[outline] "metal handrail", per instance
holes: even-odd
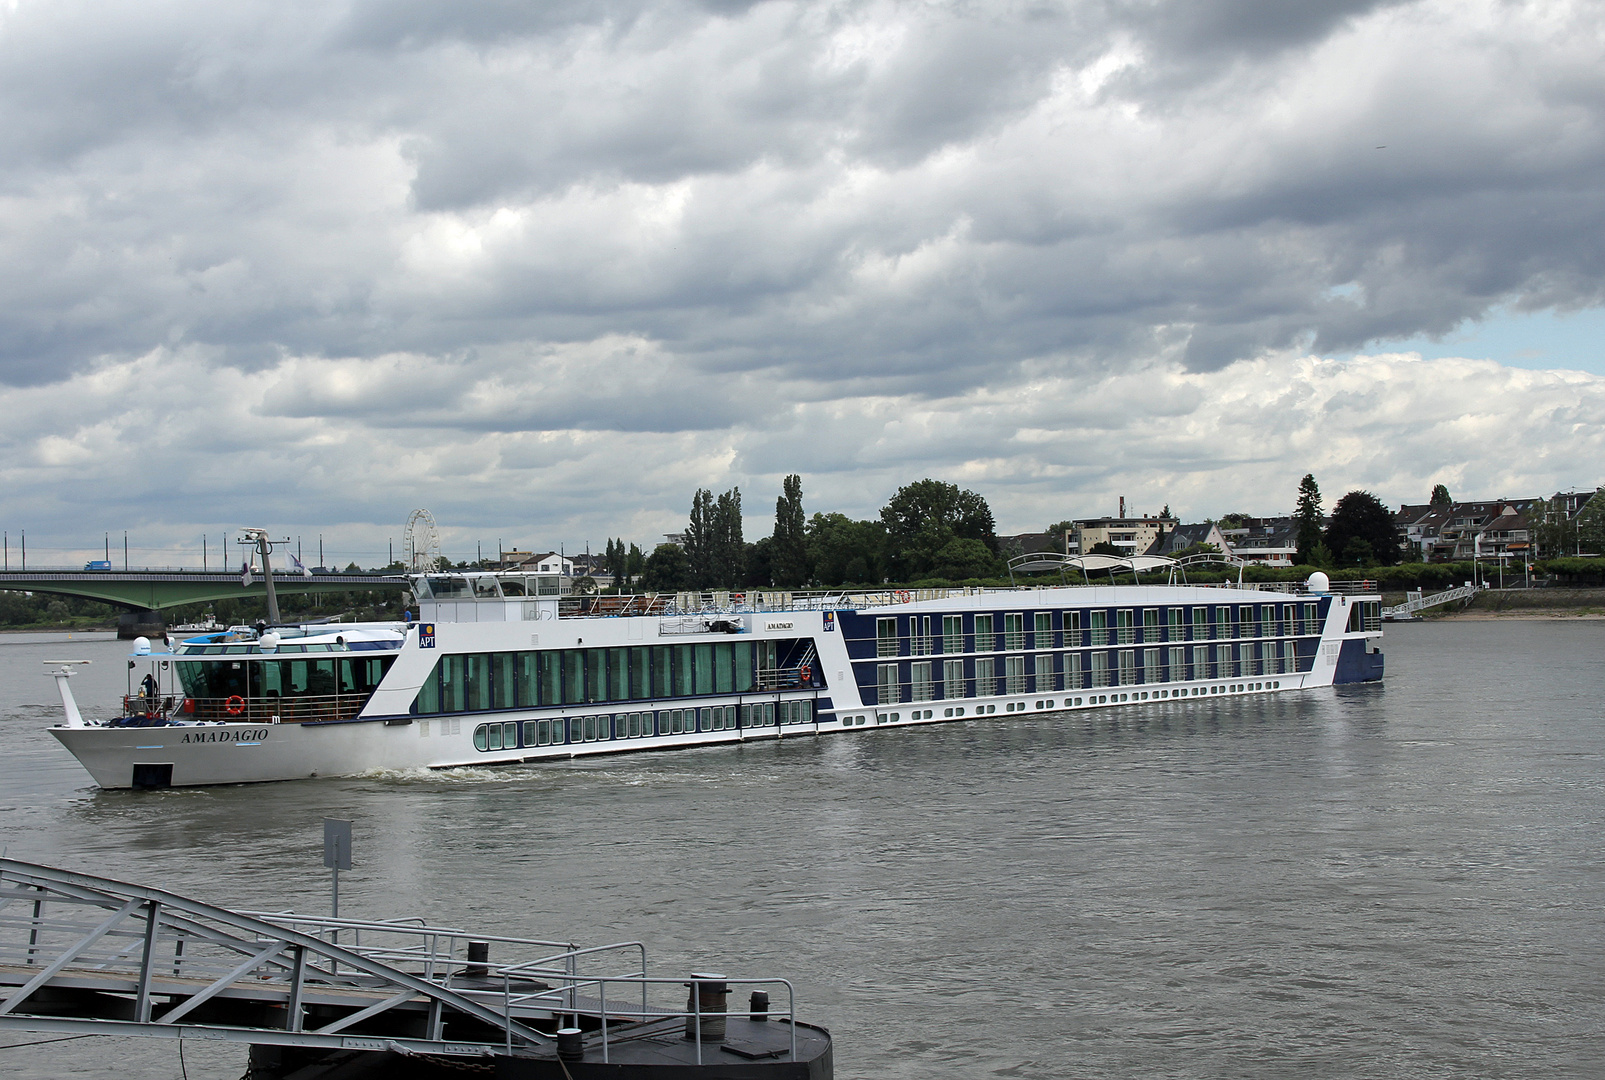
[[[180,718],[233,723],[294,723],[352,719],[359,715],[372,693],[343,694],[234,697],[186,698],[177,712]]]

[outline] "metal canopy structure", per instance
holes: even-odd
[[[1179,559],[1154,555],[1114,556],[1102,554],[1072,555],[1054,552],[1038,552],[1018,556],[1010,560],[1008,566],[1012,583],[1016,572],[1037,572],[1045,570],[1058,570],[1061,574],[1070,569],[1078,570],[1090,580],[1091,573],[1109,571],[1111,583],[1117,570],[1129,572],[1135,577],[1144,572],[1157,569],[1167,569],[1170,583],[1174,584],[1178,573],[1185,584],[1185,569],[1190,566],[1217,564],[1237,567],[1240,585],[1245,561],[1229,554],[1203,553]]]

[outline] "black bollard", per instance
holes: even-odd
[[[749,1006],[750,1012],[749,1017],[751,1021],[760,1022],[767,1021],[770,1004],[768,992],[760,990],[756,990],[751,993]]]
[[[467,947],[467,955],[468,963],[463,972],[464,976],[470,978],[486,978],[490,971],[487,965],[488,958],[489,942],[469,941]]]

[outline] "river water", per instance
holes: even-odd
[[[838,1077],[921,1080],[951,1077],[1585,1077],[1605,1071],[1605,831],[1605,622],[1435,622],[1388,629],[1386,684],[1250,699],[1162,704],[1092,715],[1013,718],[527,767],[148,793],[101,792],[44,731],[60,711],[40,660],[66,654],[97,661],[74,682],[87,713],[122,691],[124,645],[99,637],[0,637],[0,840],[17,857],[152,883],[222,904],[327,911],[320,818],[352,818],[356,869],[341,877],[343,914],[411,916],[568,940],[643,939],[663,975],[699,970],[793,978],[803,1015],[834,1031]],[[102,1039],[8,1048],[48,1035],[0,1035],[0,1073],[16,1077],[239,1077],[244,1050],[223,1046],[160,1041]]]

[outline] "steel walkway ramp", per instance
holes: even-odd
[[[0,859],[0,1030],[232,1041],[291,1060],[369,1050],[411,1060],[494,1059],[499,1075],[577,1080],[600,1075],[625,1080],[694,1076],[828,1078],[831,1040],[825,1030],[795,1022],[794,991],[785,979],[729,979],[722,975],[649,977],[642,943],[620,942],[587,947],[539,939],[484,934],[412,920],[368,921],[225,909],[160,889],[11,859]],[[725,998],[734,986],[766,987],[746,1009],[729,1010]],[[681,995],[683,1004],[654,1002],[665,993]],[[769,989],[781,995],[770,1012]]]

